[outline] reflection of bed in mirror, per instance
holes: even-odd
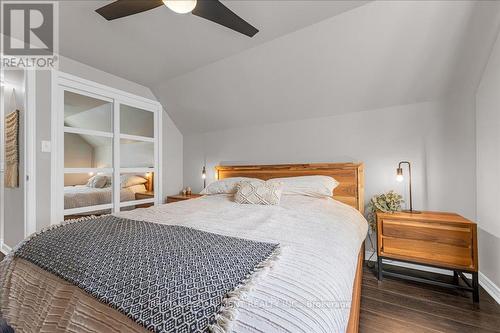
[[[73,185],[64,187],[64,210],[102,205],[111,204],[113,189],[110,175],[88,175],[88,179],[85,185]],[[153,186],[152,181],[152,174],[125,174],[120,177],[120,202],[125,202],[134,201],[136,193],[145,193],[152,190]],[[104,210],[94,211],[68,216],[70,218],[77,216],[92,215],[97,215],[111,213],[109,209]],[[128,206],[121,210],[130,210],[135,208],[135,206]]]
[[[65,186],[64,191],[65,209],[69,209],[107,204],[110,204],[112,199],[112,189],[111,184],[101,188],[85,185]],[[135,200],[135,193],[142,193],[147,191],[146,185],[147,179],[143,178],[145,183],[133,185],[120,189],[120,201],[123,202]]]

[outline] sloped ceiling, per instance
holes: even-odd
[[[61,4],[61,53],[97,68],[148,86],[161,102],[183,134],[325,116],[432,100],[453,92],[474,91],[478,83],[499,28],[500,1],[477,1],[290,1],[224,1],[227,6],[262,30],[253,40],[191,15],[175,15],[164,7],[110,23],[95,15],[94,10],[108,1],[66,1]]]
[[[499,2],[429,1],[381,1],[370,3],[184,75],[170,80],[152,89],[183,133],[204,132],[244,126],[326,116],[431,100],[450,93],[475,89],[478,83],[499,26]]]
[[[164,6],[142,13],[109,22],[97,14],[94,10],[112,1],[67,1],[59,1],[60,23],[60,54],[149,87],[158,83],[193,70],[291,32],[362,5],[368,2],[356,0],[334,1],[315,0],[299,1],[265,0],[258,1],[252,0],[222,1],[232,10],[258,28],[260,32],[252,39],[226,28],[190,14],[184,15],[176,14]]]

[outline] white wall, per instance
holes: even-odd
[[[39,229],[50,224],[50,174],[51,170],[50,153],[41,153],[41,140],[51,140],[51,76],[49,71],[38,71],[36,83],[37,95],[36,105],[37,119],[37,228]],[[170,118],[164,114],[163,121],[163,128],[167,128],[173,133],[164,133],[163,156],[164,176],[163,181],[165,194],[177,192],[182,189],[182,182],[178,181],[182,178],[182,159],[177,152],[182,150],[182,136]],[[147,98],[157,100],[148,88],[78,62],[61,56],[59,67],[61,71],[89,80]],[[169,156],[169,150],[175,153]]]
[[[59,70],[77,76],[81,78],[93,81],[118,89],[150,99],[157,100],[149,88],[106,72],[97,69],[82,63],[66,57],[60,56]]]
[[[154,144],[146,142],[127,142],[126,144],[122,143],[120,146],[120,166],[124,168],[149,168],[154,167]],[[95,146],[95,164],[97,168],[106,168],[112,166],[112,162],[113,156],[112,152],[113,148],[111,145]]]
[[[243,128],[194,135],[184,136],[184,185],[199,191],[202,185],[201,169],[206,156],[209,180],[214,178],[214,166],[220,163],[278,163],[339,162],[360,161],[365,163],[366,185],[366,200],[375,194],[393,189],[405,193],[403,186],[395,181],[396,164],[403,159],[413,162],[414,208],[453,211],[470,218],[475,218],[475,184],[474,97],[465,95],[446,98],[439,101],[397,106],[337,116]]]
[[[500,260],[498,256],[500,252],[500,217],[498,213],[498,208],[500,201],[500,180],[499,176],[500,166],[500,36],[499,36],[492,52],[476,95],[476,122],[477,144],[477,219],[479,227],[479,240],[480,270],[492,281],[500,287]]]
[[[23,70],[5,70],[5,79],[8,84],[4,88],[4,100],[0,101],[4,104],[4,111],[6,116],[16,109],[19,110],[19,164],[18,168],[19,174],[19,187],[15,188],[4,188],[4,198],[0,198],[0,200],[4,200],[4,229],[3,240],[5,244],[11,247],[15,245],[24,238],[24,182],[23,180],[25,176],[24,171],[25,160],[24,156],[25,148],[25,143],[24,143],[26,111],[25,104],[24,74]]]
[[[36,111],[37,115],[36,122],[36,163],[37,167],[36,174],[36,196],[37,200],[36,205],[36,213],[37,219],[36,224],[38,230],[50,224],[51,204],[50,200],[51,186],[51,158],[50,153],[45,153],[41,151],[41,140],[51,141],[51,73],[48,71],[40,71],[36,73]]]
[[[64,164],[66,168],[90,168],[94,167],[94,148],[88,143],[78,134],[73,134],[65,133],[64,138]],[[64,185],[67,186],[81,185],[86,183],[90,176],[86,174],[66,174],[64,178]]]
[[[168,143],[163,148],[163,189],[164,195],[172,195],[177,194],[182,190],[183,186],[184,161],[183,158],[183,135],[166,112],[163,115],[163,141]]]

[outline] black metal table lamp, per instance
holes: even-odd
[[[403,212],[418,214],[422,212],[413,210],[412,199],[412,185],[411,180],[412,182],[411,170],[411,166],[410,162],[406,161],[402,161],[398,163],[397,174],[396,180],[401,183],[404,179],[403,173],[402,164],[406,164],[408,165],[409,179],[409,210],[403,210]]]

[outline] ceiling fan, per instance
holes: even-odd
[[[173,11],[180,14],[192,13],[193,14],[229,28],[252,38],[259,30],[238,16],[218,0],[118,0],[96,10],[99,14],[109,21],[143,12],[164,5]]]

